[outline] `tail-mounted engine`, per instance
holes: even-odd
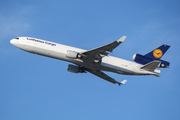
[[[157,59],[152,59],[139,54],[134,54],[133,57],[133,61],[135,61],[141,64],[143,64],[143,65],[153,61]],[[169,62],[159,59],[158,61],[161,61],[161,64],[158,66],[161,68],[167,68],[169,66]]]

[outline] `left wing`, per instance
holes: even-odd
[[[101,71],[99,70],[98,70],[84,69],[87,71],[99,77],[112,83],[117,84],[115,83],[119,84],[119,87],[122,83],[124,85],[127,81],[128,80],[124,80],[121,82],[119,82],[112,78],[107,75]]]
[[[107,55],[111,52],[121,43],[125,40],[126,36],[121,37],[119,40],[118,40],[108,44],[94,49],[81,53],[82,58],[81,58],[84,62],[93,63],[99,63],[100,65],[102,58],[103,57]]]

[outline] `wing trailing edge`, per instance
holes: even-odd
[[[121,81],[123,82],[119,82],[114,79],[110,77],[106,74],[103,72],[99,70],[93,70],[85,68],[84,67],[85,70],[103,79],[115,84],[117,83],[120,87],[121,83],[123,85],[128,81],[126,80]]]

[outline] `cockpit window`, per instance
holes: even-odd
[[[14,38],[18,40],[19,40],[18,36],[17,38]]]

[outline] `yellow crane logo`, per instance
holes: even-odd
[[[159,49],[155,49],[153,52],[153,56],[156,58],[161,58],[163,54],[163,52]]]

